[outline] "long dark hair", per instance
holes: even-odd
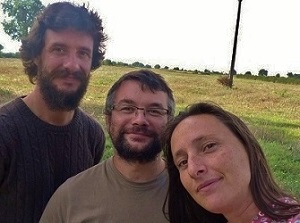
[[[299,202],[294,204],[286,203],[281,199],[284,197],[289,197],[295,200],[292,196],[283,191],[277,184],[273,177],[262,149],[258,142],[245,123],[239,118],[230,112],[226,111],[216,104],[207,102],[200,102],[190,106],[169,122],[164,135],[163,143],[164,153],[166,157],[168,170],[170,178],[169,187],[168,201],[164,207],[165,213],[169,218],[171,223],[196,222],[227,222],[224,216],[219,214],[214,214],[205,210],[193,200],[181,183],[178,169],[175,165],[172,155],[170,142],[173,132],[178,124],[187,117],[203,114],[207,114],[212,115],[217,118],[238,138],[245,148],[249,159],[251,175],[250,188],[255,203],[258,209],[274,220],[288,219],[300,212],[300,206]]]
[[[31,83],[34,83],[38,72],[38,68],[34,61],[40,54],[44,46],[45,31],[49,29],[56,31],[61,31],[69,28],[84,32],[90,35],[93,39],[94,44],[93,49],[93,54],[91,70],[98,68],[101,64],[104,58],[105,50],[105,46],[104,42],[108,39],[103,30],[102,21],[97,12],[88,9],[84,4],[81,6],[68,2],[58,2],[49,5],[38,15],[27,37],[22,39],[22,44],[20,49],[20,53],[25,71],[28,76]]]

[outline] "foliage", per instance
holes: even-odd
[[[291,84],[300,85],[300,78],[296,76],[285,78],[287,77],[282,77],[275,75],[277,76],[265,76],[243,75],[238,75],[235,77],[243,79],[247,79],[263,81],[277,83],[287,84]]]
[[[161,68],[159,64],[157,64],[153,67],[156,69],[160,69]]]
[[[245,75],[251,75],[253,74],[249,71],[245,72]]]
[[[218,82],[224,86],[229,87],[231,86],[230,79],[227,75],[224,75],[220,76],[217,80]]]
[[[267,76],[268,75],[268,71],[265,69],[260,69],[258,73],[259,76]]]
[[[13,53],[10,52],[8,53],[1,52],[0,57],[5,58],[20,58],[20,53],[19,52]]]
[[[140,68],[144,67],[144,64],[140,62],[135,62],[131,64],[133,65],[131,66],[136,67],[140,67]]]
[[[291,72],[288,72],[287,75],[287,77],[293,77],[295,75]]]
[[[120,62],[113,62],[114,67],[115,66],[119,66],[123,67],[130,66],[128,63]]]
[[[109,59],[105,59],[102,63],[102,65],[111,66],[113,65],[112,61]]]
[[[20,41],[23,37],[27,35],[32,24],[34,20],[37,15],[44,7],[40,0],[5,0],[1,3],[3,14],[7,16],[2,23],[5,32],[14,40]]]
[[[3,45],[0,44],[0,54],[0,58],[2,58],[2,52],[1,52],[4,48]]]
[[[205,68],[204,73],[211,73],[211,71],[207,69],[206,70]]]

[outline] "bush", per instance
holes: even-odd
[[[217,80],[218,82],[224,86],[230,87],[230,80],[228,76],[227,75],[224,75],[220,76]]]
[[[156,69],[160,69],[160,65],[158,64],[157,64],[153,67]]]

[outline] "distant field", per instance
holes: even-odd
[[[203,100],[213,101],[243,118],[248,124],[260,141],[263,146],[271,167],[278,182],[286,188],[296,194],[300,199],[300,85],[283,84],[238,78],[234,79],[234,87],[231,89],[224,87],[217,82],[219,75],[202,75],[170,70],[153,70],[156,72],[162,74],[173,89],[177,106],[177,112],[185,107],[189,104]],[[118,67],[104,66],[93,72],[91,81],[86,95],[82,103],[82,107],[88,112],[92,114],[104,125],[102,111],[106,94],[112,83],[116,80],[124,73],[138,68]],[[9,101],[17,96],[26,94],[34,87],[29,82],[27,76],[23,74],[23,68],[21,62],[16,59],[0,59],[0,104]],[[105,158],[111,155],[112,150],[109,139],[106,148]]]

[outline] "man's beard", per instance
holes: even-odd
[[[91,76],[86,74],[80,71],[69,73],[67,70],[58,69],[49,73],[44,70],[39,74],[38,81],[43,98],[50,109],[54,111],[69,111],[74,109],[78,107],[80,103],[81,99],[82,99],[86,92],[90,77]],[[63,91],[58,89],[52,82],[53,79],[58,78],[63,78],[69,75],[73,75],[73,78],[79,80],[81,84],[77,90],[72,92]]]
[[[112,142],[114,146],[117,151],[119,156],[127,161],[132,162],[147,163],[153,161],[161,151],[161,147],[160,140],[158,134],[152,131],[151,132],[143,127],[134,127],[131,131],[135,131],[139,132],[143,131],[148,133],[147,134],[153,138],[153,141],[151,142],[142,149],[138,150],[132,147],[126,140],[124,136],[126,132],[125,130],[119,132],[119,133],[114,139],[112,136],[111,132],[109,133],[111,137]]]

